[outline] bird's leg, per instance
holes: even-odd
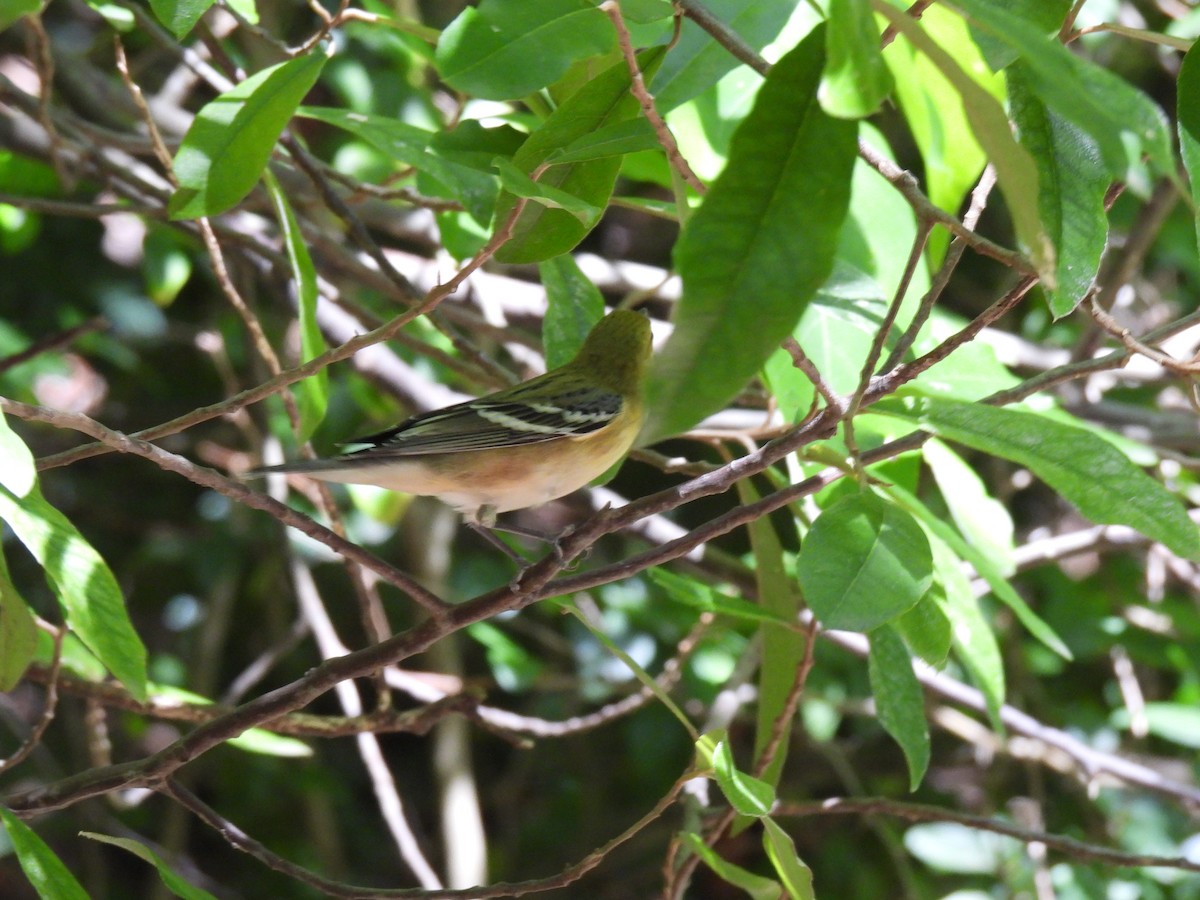
[[[466,522],[470,528],[523,569],[529,564],[529,560],[525,558],[499,538],[495,531],[494,526],[489,526],[477,521],[469,520]]]

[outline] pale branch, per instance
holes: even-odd
[[[1025,828],[1000,819],[958,812],[935,806],[878,798],[850,798],[838,797],[819,801],[780,804],[773,812],[778,816],[800,818],[840,815],[857,815],[861,816],[884,815],[912,822],[953,822],[972,829],[1004,835],[1027,844],[1039,843],[1073,860],[1125,868],[1142,867],[1164,867],[1200,873],[1200,863],[1193,859],[1126,852],[1043,831]]]

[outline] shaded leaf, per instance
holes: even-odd
[[[1160,174],[1174,175],[1174,156],[1165,116],[1149,97],[1117,75],[1077,55],[1035,25],[987,0],[954,0],[950,5],[963,11],[974,28],[1007,45],[1027,63],[1028,84],[1044,103],[1064,118],[1078,125],[1097,145],[1110,175],[1140,189],[1149,188],[1142,173],[1142,155],[1146,153]]]
[[[1198,242],[1200,244],[1200,51],[1195,43],[1184,57],[1177,80],[1177,107],[1178,129],[1181,156],[1188,175],[1196,218]]]
[[[878,720],[900,746],[906,759],[910,775],[910,790],[915,791],[919,786],[929,765],[931,749],[929,730],[925,715],[923,693],[912,667],[912,661],[902,639],[891,626],[883,626],[871,632],[868,666],[872,694],[875,700]]]
[[[1095,142],[1077,126],[1046,107],[1030,88],[1026,64],[1018,60],[1007,71],[1011,115],[1017,125],[1019,142],[1030,151],[1039,171],[1039,209],[1044,227],[1057,252],[1056,285],[1047,291],[1051,310],[1056,318],[1070,313],[1087,294],[1095,280],[1107,241],[1108,223],[1104,202],[1110,180]]]
[[[336,108],[304,106],[297,111],[297,115],[318,120],[350,132],[389,157],[436,179],[445,189],[444,195],[458,200],[478,223],[485,226],[490,223],[499,190],[491,164],[497,154],[512,152],[511,142],[506,140],[510,131],[503,129],[484,129],[476,123],[463,123],[452,132],[434,133],[390,117],[358,113]],[[475,146],[480,157],[473,166],[429,150],[444,145],[454,155],[467,155],[462,145]]]
[[[193,885],[177,873],[156,853],[143,843],[132,839],[115,837],[86,831],[81,832],[81,836],[124,849],[154,866],[157,870],[164,885],[176,896],[186,900],[215,900],[214,894]]]
[[[716,874],[726,882],[745,891],[752,900],[779,900],[781,889],[780,883],[749,871],[719,856],[704,840],[701,836],[693,832],[685,832],[680,835],[681,844],[694,853]]]
[[[213,5],[214,0],[150,0],[150,6],[158,20],[178,39],[185,37],[209,8]]]
[[[543,344],[547,369],[554,369],[572,360],[581,347],[587,335],[604,315],[604,300],[599,291],[580,269],[573,257],[566,253],[539,264],[539,273],[546,292],[548,305],[543,324]]]
[[[598,75],[560,105],[528,138],[512,158],[513,165],[523,173],[530,174],[562,149],[604,128],[637,117],[639,110],[637,100],[629,93],[630,77],[625,61],[619,61]],[[565,210],[530,203],[526,205],[513,228],[513,238],[503,245],[495,256],[498,261],[512,263],[538,262],[571,251],[592,227]],[[550,165],[538,178],[538,184],[558,189],[598,209],[603,209],[611,196],[621,164],[621,157],[614,156],[584,161]],[[656,48],[637,55],[642,73],[653,72],[662,60],[664,49]],[[504,222],[517,200],[510,192],[502,194],[497,206],[496,222]]]
[[[296,291],[301,347],[301,363],[305,363],[322,354],[327,349],[317,321],[316,310],[318,299],[317,274],[295,215],[275,177],[267,169],[265,181],[284,238]],[[308,441],[323,420],[328,406],[328,371],[322,370],[292,386],[297,398],[301,425],[298,440],[302,443]]]

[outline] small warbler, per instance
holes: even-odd
[[[338,457],[288,463],[254,470],[252,477],[272,473],[301,473],[320,480],[373,485],[410,494],[434,496],[462,512],[471,523],[492,527],[498,513],[538,505],[568,494],[600,476],[625,455],[637,437],[644,416],[640,388],[652,346],[649,319],[641,313],[617,309],[594,326],[577,355],[567,364],[521,384],[476,399],[417,415],[384,432],[353,441],[373,445]]]

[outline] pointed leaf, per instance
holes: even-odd
[[[15,687],[36,655],[38,638],[38,630],[31,611],[11,580],[4,555],[0,547],[0,691],[10,691]]]
[[[714,873],[730,884],[745,891],[752,900],[779,900],[781,893],[780,883],[749,871],[721,857],[710,847],[706,844],[701,836],[693,832],[685,832],[680,835],[681,844],[697,855]]]
[[[871,630],[899,616],[915,605],[927,590],[932,578],[932,562],[927,538],[912,517],[901,508],[870,493],[860,493],[841,498],[819,516],[802,542],[797,569],[805,600],[826,628],[859,631]]]
[[[1184,57],[1177,80],[1177,116],[1181,156],[1188,175],[1196,221],[1198,243],[1200,243],[1200,49],[1194,44]]]
[[[1030,254],[1035,268],[1045,284],[1053,285],[1056,277],[1055,250],[1042,225],[1038,208],[1038,171],[1030,154],[1015,141],[1006,112],[995,97],[977,83],[946,50],[932,40],[913,18],[883,0],[873,0],[875,10],[881,13],[925,55],[955,87],[960,94],[965,114],[977,139],[995,168],[999,187],[1003,193],[1018,237]]]
[[[684,295],[675,312],[675,331],[652,362],[648,385],[649,423],[642,439],[645,444],[684,430],[725,405],[748,381],[795,326],[811,297],[831,271],[838,234],[847,209],[851,174],[856,153],[855,124],[829,117],[815,100],[824,56],[824,31],[819,27],[773,67],[750,112],[733,137],[729,163],[693,216],[676,247],[676,264],[684,283]]]
[[[468,7],[440,34],[434,60],[443,79],[458,91],[484,99],[503,100],[521,98],[560,79],[576,60],[607,53],[615,44],[615,33],[606,15],[583,0],[483,0],[475,7]]]
[[[880,34],[871,11],[870,0],[830,0],[826,41],[827,61],[819,92],[822,108],[830,115],[841,118],[862,118],[875,112],[892,90],[893,80],[881,53]]]
[[[770,785],[759,779],[740,771],[735,764],[728,742],[723,740],[716,747],[713,760],[714,772],[717,781],[726,798],[734,809],[741,815],[753,817],[764,817],[769,813],[775,802],[775,791]]]
[[[1031,88],[1027,64],[1018,60],[1006,70],[1011,114],[1018,128],[1020,142],[1031,154],[1039,170],[1039,210],[1047,234],[1057,249],[1057,285],[1047,290],[1051,312],[1058,318],[1073,311],[1094,284],[1107,240],[1108,222],[1104,202],[1110,180],[1093,139],[1076,126],[1045,106]]]
[[[203,15],[213,4],[215,0],[150,0],[150,5],[156,17],[177,39],[181,39],[187,35]]]
[[[1177,497],[1135,465],[1109,442],[1082,428],[1065,424],[1032,412],[930,398],[921,404],[921,421],[942,437],[1024,465],[1093,521],[1100,524],[1125,524],[1161,543],[1183,558],[1200,559],[1200,530],[1190,518]]]
[[[121,591],[107,565],[63,514],[46,502],[36,488],[20,501],[4,488],[0,488],[0,516],[43,567],[56,592],[68,625],[138,700],[146,698],[146,651],[128,617]]]
[[[562,149],[602,129],[638,117],[640,107],[629,91],[631,80],[627,64],[622,60],[600,73],[567,99],[531,134],[514,156],[512,162],[523,173],[530,174]],[[513,229],[513,237],[495,254],[498,261],[510,263],[538,262],[571,251],[587,234],[591,227],[563,209],[554,209],[531,203],[526,205]],[[602,210],[610,199],[622,163],[620,155],[584,161],[550,165],[537,180],[538,184],[558,189]],[[639,68],[648,77],[661,62],[665,51],[660,47],[639,53]],[[504,222],[517,200],[507,192],[502,194],[497,206],[496,222]]]
[[[923,693],[912,667],[912,661],[902,639],[891,626],[884,626],[871,632],[868,662],[870,683],[879,721],[900,746],[906,758],[910,775],[910,790],[915,791],[920,784],[928,767],[931,750],[929,729],[925,714]]]
[[[949,5],[962,11],[974,28],[1007,45],[1026,62],[1030,85],[1044,103],[1064,118],[1078,125],[1098,146],[1110,176],[1144,187],[1146,179],[1140,175],[1142,154],[1147,154],[1160,174],[1174,175],[1174,156],[1165,116],[1148,96],[1112,72],[1075,54],[1035,25],[990,0],[953,0]]]
[[[154,866],[157,870],[165,886],[176,896],[186,900],[217,900],[211,893],[193,885],[177,873],[157,854],[146,845],[138,841],[126,838],[122,838],[84,831],[81,836],[124,849]]]
[[[87,893],[59,858],[41,838],[5,807],[0,806],[0,819],[6,828],[8,836],[22,869],[42,900],[89,900]]]
[[[9,427],[6,417],[0,411],[0,484],[18,497],[24,497],[36,484],[37,476],[33,455],[22,439]]]
[[[174,170],[180,186],[168,204],[171,218],[182,219],[216,215],[233,207],[251,191],[259,179],[281,134],[302,100],[315,83],[328,57],[321,48],[310,53],[258,72],[203,107],[195,118],[175,156]]]
[[[764,847],[772,863],[784,886],[787,897],[791,900],[815,900],[813,889],[813,876],[811,870],[799,857],[791,837],[773,819],[767,818],[763,820],[764,832]]]
[[[322,354],[327,349],[317,321],[316,310],[318,298],[317,275],[297,219],[278,182],[267,169],[265,183],[284,237],[296,290],[301,348],[301,363],[305,363]],[[308,441],[324,418],[328,405],[328,374],[324,369],[314,375],[295,384],[293,390],[297,397],[301,423],[298,439],[301,443]]]
[[[565,254],[539,263],[539,273],[546,291],[548,304],[543,326],[543,342],[547,369],[557,368],[574,358],[591,329],[604,316],[604,300],[599,291],[580,269],[573,257]]]

